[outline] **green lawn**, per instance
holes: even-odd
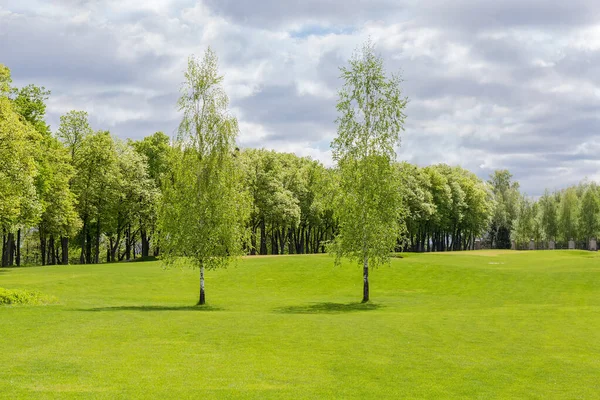
[[[334,267],[332,258],[325,255],[244,258],[236,267],[207,273],[207,308],[190,307],[197,299],[198,271],[162,268],[159,262],[109,264],[94,266],[43,267],[0,270],[0,287],[37,290],[58,299],[59,304],[43,306],[0,306],[0,398],[58,398],[149,399],[260,398],[364,398],[567,399],[598,398],[600,394],[600,254],[574,251],[520,252],[482,252],[408,255],[370,273],[372,304],[360,305],[362,278],[359,266]]]

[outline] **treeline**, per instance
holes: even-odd
[[[185,166],[177,165],[185,148],[174,143],[165,133],[157,132],[139,141],[115,139],[108,131],[92,129],[85,111],[71,111],[61,117],[59,127],[53,133],[45,120],[46,104],[50,91],[32,84],[18,89],[12,85],[9,69],[0,64],[0,227],[2,231],[2,265],[87,263],[112,262],[160,255],[159,222],[165,191],[185,175]],[[600,190],[592,182],[554,193],[547,193],[536,201],[522,195],[508,171],[497,171],[486,182],[464,169],[441,164],[423,168],[404,162],[395,164],[394,176],[402,202],[392,219],[400,215],[397,251],[452,251],[473,249],[477,240],[481,240],[489,247],[510,249],[512,240],[520,242],[575,239],[583,243],[598,234]],[[334,206],[341,195],[339,172],[316,161],[291,154],[255,149],[236,150],[233,158],[242,178],[248,208],[246,254],[300,254],[325,252],[340,227]]]
[[[486,182],[482,181],[474,174],[460,167],[453,167],[443,164],[422,168],[406,163],[402,163],[397,166],[404,207],[404,220],[407,232],[401,245],[402,249],[413,251],[450,251],[474,249],[475,242],[488,228],[491,212],[494,207],[494,200]]]
[[[537,248],[545,248],[551,240],[556,243],[557,248],[567,248],[569,241],[573,240],[578,249],[587,249],[591,239],[597,239],[600,232],[600,189],[595,182],[583,182],[578,185],[552,193],[547,191],[537,201],[522,195],[519,199],[512,233],[512,237],[518,248],[524,248],[532,239],[535,243]]]

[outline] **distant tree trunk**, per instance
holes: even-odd
[[[13,267],[14,263],[15,243],[14,236],[14,232],[13,234],[12,232],[8,234],[8,253],[9,251],[8,258],[8,265]]]
[[[69,238],[67,237],[61,236],[61,246],[62,250],[61,251],[62,259],[61,264],[64,265],[68,265],[69,263]]]
[[[6,232],[5,228],[3,228],[2,247],[2,256],[1,265],[2,267],[6,267],[7,265],[6,250]]]
[[[18,229],[17,234],[16,254],[16,265],[19,266],[21,265],[21,229]]]
[[[306,253],[304,245],[305,243],[305,232],[306,228],[307,227],[303,226],[300,232],[299,237],[300,235],[299,242],[299,246],[300,250],[298,252],[302,254],[304,254]]]
[[[129,225],[127,229],[126,242],[126,259],[128,262],[131,258],[131,226]]]
[[[137,259],[136,258],[136,236],[135,231],[132,235],[132,250],[133,260]]]
[[[99,264],[100,252],[100,244],[101,228],[101,224],[99,216],[97,221],[96,228],[96,234],[95,255],[95,264]]]
[[[363,272],[363,297],[362,302],[365,303],[369,301],[369,291],[368,272],[369,274],[368,265],[368,257],[366,256],[364,257]]]
[[[81,245],[80,264],[84,264],[86,262],[85,255],[85,246],[87,226],[87,216],[84,215],[83,220],[83,224],[81,234]]]
[[[266,255],[267,253],[267,247],[266,228],[266,224],[264,220],[265,219],[263,219],[260,224],[261,236],[260,251],[260,255]]]
[[[41,262],[42,266],[45,266],[46,264],[46,258],[47,254],[46,247],[46,238],[44,234],[40,231],[40,248]]]
[[[140,232],[142,248],[141,256],[144,257],[148,257],[149,255],[149,242],[146,230],[141,228]]]
[[[250,255],[256,255],[256,250],[257,240],[256,242],[257,229],[256,225],[253,224],[252,226],[251,233],[251,242]]]
[[[49,255],[48,264],[51,265],[56,265],[55,248],[55,243],[54,236],[50,235],[49,243],[48,248]]]
[[[272,227],[271,232],[271,244],[272,254],[275,255],[279,254],[278,248],[277,245],[278,236],[275,227]]]
[[[294,254],[295,247],[293,241],[293,230],[290,226],[290,228],[288,228],[287,241],[288,239],[288,253],[290,254]]]
[[[92,256],[92,239],[89,224],[88,225],[87,229],[85,233],[86,237],[86,255],[85,259],[87,264],[92,264],[93,261]]]
[[[157,235],[155,235],[154,228],[152,230],[152,237],[154,238],[155,242],[153,248],[153,254],[155,257],[159,256],[159,243],[157,237]]]
[[[204,305],[205,303],[205,290],[204,271],[204,266],[205,265],[201,264],[200,269],[200,293],[199,300],[197,304],[198,305]]]
[[[106,262],[109,263],[111,262],[112,248],[112,238],[108,244],[107,242],[106,251]]]
[[[280,246],[280,254],[285,254],[285,239],[286,241],[285,234],[285,229],[283,226],[280,230],[279,228]],[[292,254],[291,250],[288,254]]]
[[[115,256],[115,249],[116,245],[114,244],[112,236],[109,239],[109,245],[108,243],[109,249],[109,262],[114,262]]]
[[[46,251],[46,256],[45,254],[46,260],[46,265],[51,265],[51,255],[49,239],[47,239],[46,242],[46,247],[45,245]]]

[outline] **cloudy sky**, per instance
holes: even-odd
[[[173,135],[180,119],[175,106],[187,56],[201,53],[210,45],[217,52],[233,111],[241,123],[240,144],[245,147],[263,147],[310,156],[331,165],[329,143],[335,134],[336,92],[340,85],[339,68],[369,36],[385,60],[388,71],[401,71],[404,79],[403,90],[410,100],[399,158],[423,165],[442,162],[465,167],[485,178],[496,168],[509,168],[529,195],[539,195],[545,188],[558,189],[586,178],[600,180],[600,6],[597,0],[554,1],[550,0],[303,0],[145,0],[0,0],[0,62],[10,67],[16,85],[34,83],[50,89],[49,122],[56,130],[59,116],[72,109],[88,110],[95,129],[108,129],[118,137],[136,139],[160,130]]]

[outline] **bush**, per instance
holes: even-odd
[[[0,288],[0,305],[14,305],[18,304],[39,305],[47,304],[55,302],[57,300],[51,296],[47,296],[35,291],[29,291],[18,289],[10,289]]]

